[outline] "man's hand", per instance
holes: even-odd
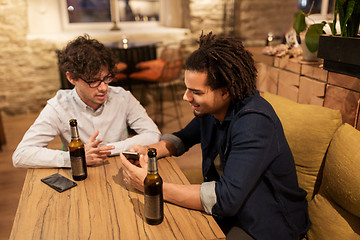
[[[134,165],[126,159],[124,155],[120,152],[120,156],[123,168],[123,175],[125,183],[129,184],[131,186],[143,192],[144,190],[144,180],[147,174],[147,156],[141,155],[140,156],[139,163],[140,161],[140,167]]]
[[[111,150],[115,148],[113,145],[103,145],[99,146],[99,144],[103,142],[103,139],[96,139],[99,133],[98,129],[89,139],[86,143],[85,146],[85,153],[87,165],[93,165],[101,163],[111,154]]]
[[[147,153],[148,147],[146,146],[139,145],[135,145],[133,146],[128,150],[133,152],[137,152],[141,155],[147,155]]]

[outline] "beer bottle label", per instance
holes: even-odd
[[[82,157],[72,157],[71,155],[71,163],[72,173],[74,176],[78,176],[85,175],[85,171]]]
[[[158,203],[161,203],[160,194],[157,195],[144,195],[145,199],[144,199],[147,205],[147,207],[145,207],[145,216],[150,219],[158,219],[162,217],[161,214],[161,204]]]

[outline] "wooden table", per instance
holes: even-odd
[[[88,178],[84,181],[77,182],[77,186],[60,194],[40,181],[40,179],[57,172],[71,180],[71,169],[28,169],[11,233],[10,239],[104,239],[194,239],[225,239],[224,234],[211,216],[201,211],[190,210],[170,203],[165,202],[164,209],[164,220],[160,225],[152,226],[145,223],[144,216],[144,198],[142,193],[126,185],[123,180],[120,156],[108,158],[105,164],[95,167],[88,167]],[[176,163],[173,158],[159,159],[159,172],[165,182],[185,184],[190,184]]]

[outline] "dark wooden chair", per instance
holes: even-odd
[[[171,120],[176,118],[181,129],[181,123],[180,119],[182,115],[180,100],[181,100],[177,95],[177,81],[181,78],[183,71],[183,61],[182,52],[180,47],[175,47],[171,45],[166,45],[163,49],[159,58],[154,60],[140,62],[137,66],[141,71],[130,74],[130,81],[137,81],[137,83],[141,82],[145,85],[142,89],[142,96],[144,96],[148,90],[154,89],[157,97],[156,107],[154,120],[161,129],[164,124],[164,116],[169,114],[164,111],[164,92],[167,87],[170,90],[175,114]],[[157,120],[159,116],[161,120]]]

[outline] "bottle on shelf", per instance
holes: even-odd
[[[70,123],[71,135],[71,141],[69,145],[69,150],[71,162],[72,176],[75,181],[79,181],[84,180],[87,178],[87,169],[85,155],[85,151],[83,142],[80,140],[77,125],[77,121],[76,119],[72,119],[68,122]]]
[[[147,175],[144,181],[144,197],[145,215],[145,219],[147,223],[151,225],[155,225],[160,224],[163,220],[164,216],[163,207],[163,182],[158,172],[156,152],[156,148],[148,148],[148,166]]]

